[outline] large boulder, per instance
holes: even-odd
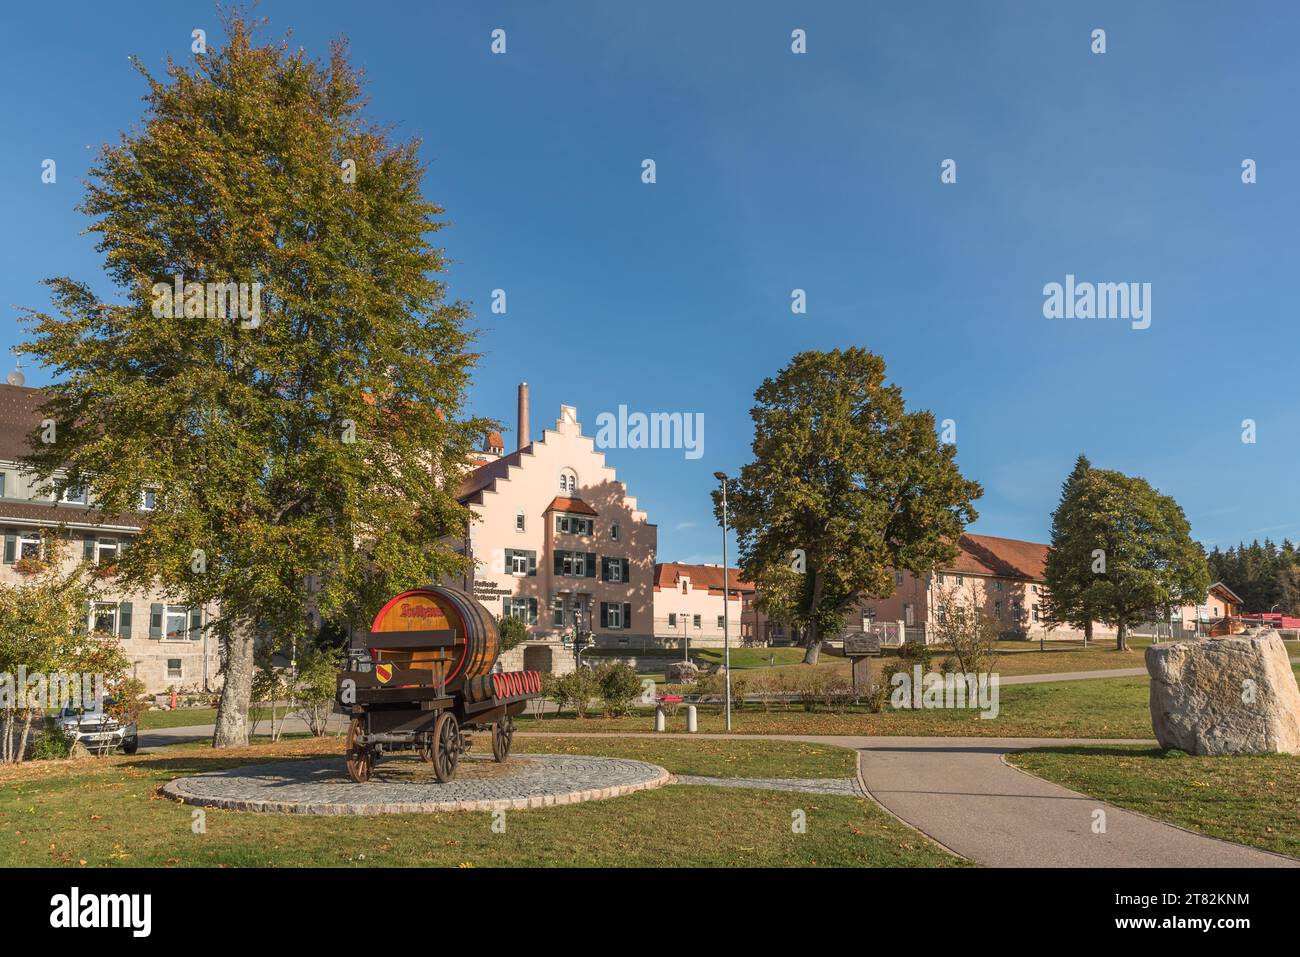
[[[692,662],[688,660],[681,660],[670,663],[665,669],[665,679],[668,684],[685,684],[695,681],[699,674],[699,668]]]
[[[1192,640],[1149,646],[1144,656],[1150,677],[1150,708],[1154,733],[1162,748],[1181,750],[1196,755],[1251,753],[1300,753],[1300,692],[1284,645],[1275,630],[1260,635]]]

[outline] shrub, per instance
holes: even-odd
[[[299,663],[298,679],[294,692],[299,704],[299,710],[313,735],[319,737],[326,733],[328,720],[334,709],[336,693],[336,679],[342,664],[342,652],[336,648],[325,648],[309,645],[303,654]]]
[[[622,662],[610,662],[600,666],[595,673],[600,689],[600,696],[604,704],[606,713],[612,715],[630,714],[632,702],[642,694],[643,680],[631,666]]]
[[[64,759],[70,757],[75,741],[75,737],[62,731],[58,728],[50,727],[40,731],[32,740],[30,756],[34,760]]]
[[[574,711],[578,717],[586,717],[592,699],[601,695],[601,684],[595,672],[587,668],[579,668],[571,673],[559,676],[553,676],[553,680],[547,683],[547,696],[556,702],[561,711],[567,708]]]
[[[502,617],[497,618],[502,651],[509,651],[528,639],[529,635],[528,627],[523,619],[515,617]]]

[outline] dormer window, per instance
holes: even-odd
[[[688,594],[688,580],[682,580],[681,585],[681,594]]]

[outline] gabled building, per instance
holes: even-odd
[[[463,585],[496,614],[523,619],[534,639],[558,642],[579,631],[594,633],[598,645],[643,647],[653,635],[653,582],[657,532],[589,435],[584,435],[574,406],[561,406],[559,420],[536,441],[529,439],[527,383],[519,386],[519,447],[506,455],[498,433],[488,437],[488,448],[477,454],[459,488],[458,498],[474,512],[466,544],[474,560],[474,572]],[[526,659],[525,668],[550,671],[544,648]]]
[[[730,568],[725,583],[729,604],[724,602],[723,566],[711,564],[670,563],[656,564],[654,588],[654,634],[658,644],[665,646],[720,647],[724,642],[724,603],[727,607],[725,619],[733,646],[751,643],[764,637],[764,619],[754,606],[755,586],[742,580],[739,569]]]
[[[28,451],[29,436],[40,428],[42,395],[38,389],[0,384],[0,523],[4,536],[3,561],[0,565],[0,584],[17,584],[51,557],[50,544],[56,534],[69,540],[70,550],[64,562],[88,561],[95,565],[102,593],[86,614],[87,628],[119,637],[123,651],[132,662],[132,672],[152,694],[169,690],[214,688],[218,686],[218,642],[205,634],[206,609],[186,606],[156,590],[131,594],[116,583],[116,560],[140,530],[154,502],[153,493],[147,493],[139,511],[117,516],[103,515],[84,490],[68,489],[61,496],[42,489],[36,478],[19,464]]]

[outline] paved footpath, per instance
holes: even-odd
[[[1004,763],[1003,755],[1025,748],[1155,743],[1139,740],[930,737],[671,734],[675,737],[722,737],[823,743],[858,750],[860,786],[885,809],[958,855],[989,867],[1299,867],[1298,860],[1197,834],[1107,804],[1036,777]],[[1092,832],[1097,810],[1105,813],[1105,833]],[[642,733],[618,736],[661,737],[665,734]]]

